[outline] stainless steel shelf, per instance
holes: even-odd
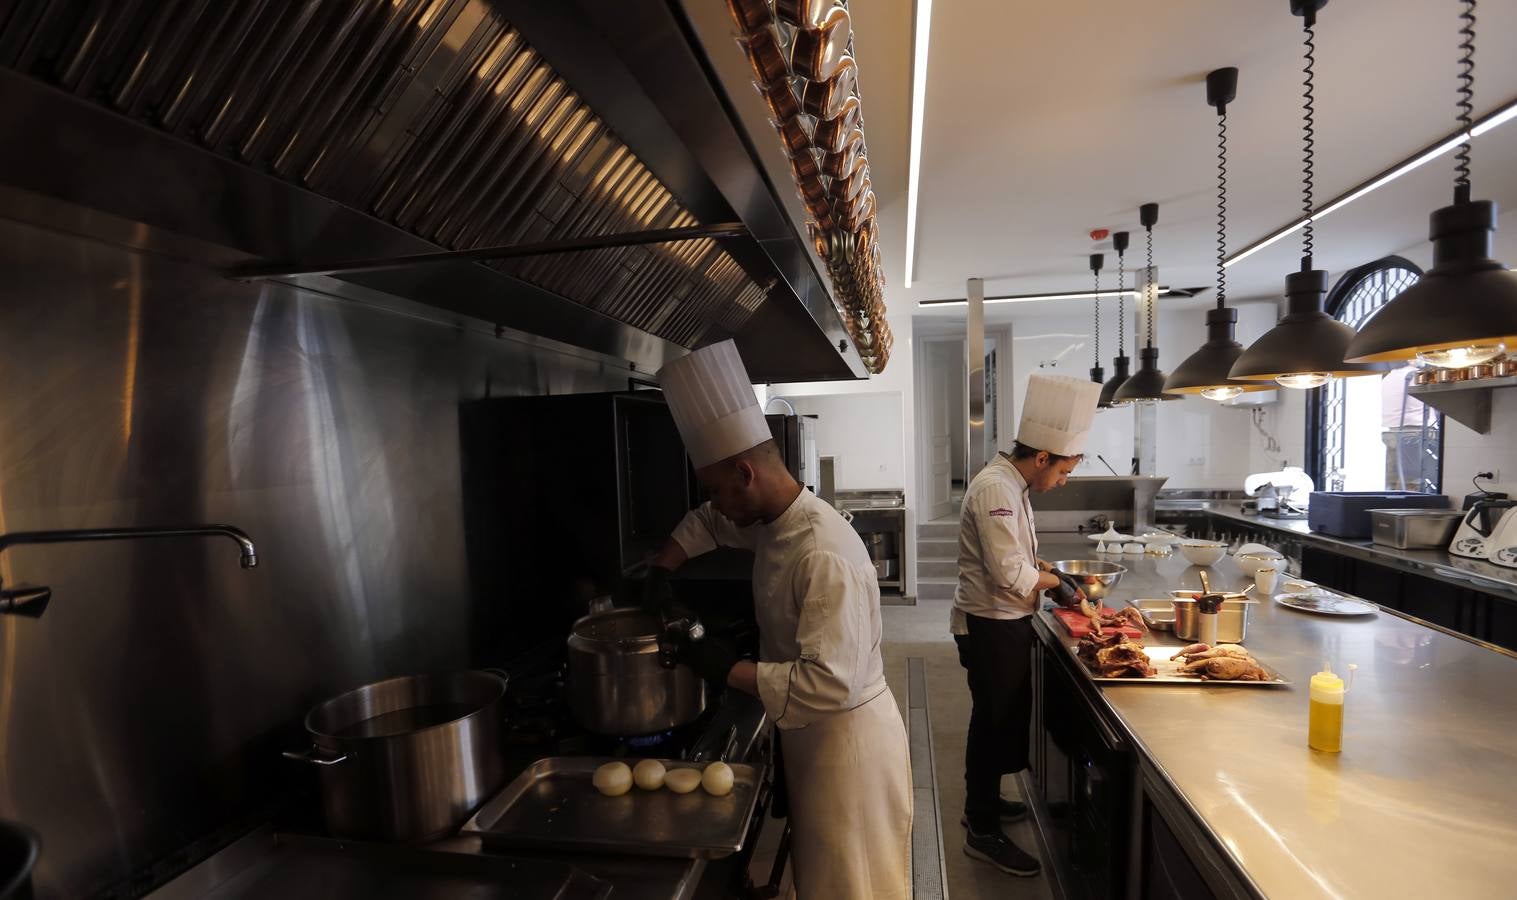
[[[1408,394],[1481,434],[1489,434],[1490,428],[1492,390],[1499,388],[1517,387],[1517,375],[1468,381],[1437,384],[1412,385],[1407,390]]]

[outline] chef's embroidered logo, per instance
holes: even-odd
[[[1014,517],[1015,514],[1013,510],[1008,508],[994,508],[988,513],[992,517]]]

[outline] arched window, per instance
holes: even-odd
[[[1315,450],[1315,459],[1309,460],[1311,473],[1322,490],[1374,491],[1399,490],[1438,493],[1441,489],[1442,415],[1419,402],[1406,391],[1415,370],[1408,364],[1379,377],[1335,379],[1318,391],[1316,403],[1308,406],[1308,451]],[[1326,312],[1357,330],[1367,323],[1375,313],[1421,277],[1421,269],[1404,258],[1391,256],[1344,273],[1328,294]]]

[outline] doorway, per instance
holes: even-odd
[[[917,387],[918,391],[918,453],[925,482],[923,493],[928,521],[949,517],[953,512],[952,502],[954,483],[964,484],[967,454],[965,447],[967,432],[965,389],[967,380],[963,339],[959,337],[923,340]]]

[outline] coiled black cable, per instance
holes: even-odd
[[[1153,344],[1153,336],[1156,300],[1157,300],[1157,287],[1153,282],[1152,226],[1146,226],[1147,263],[1145,289],[1145,295],[1149,296],[1149,304],[1147,314],[1147,340],[1146,347],[1151,348]],[[1154,289],[1154,293],[1149,295],[1147,290],[1151,285]]]
[[[1118,250],[1118,262],[1119,284],[1118,288],[1119,306],[1119,336],[1118,357],[1125,355],[1125,267],[1125,250]]]
[[[1314,25],[1310,15],[1304,23],[1303,112],[1303,211],[1304,215],[1302,271],[1311,270],[1314,245],[1314,226],[1312,217],[1314,212],[1314,70],[1315,58]]]
[[[1471,149],[1470,133],[1473,110],[1474,58],[1475,0],[1463,0],[1465,9],[1459,17],[1463,23],[1459,31],[1461,39],[1459,47],[1463,54],[1459,62],[1461,69],[1459,76],[1458,101],[1460,126],[1466,136],[1456,155],[1456,202],[1468,202],[1470,197]]]
[[[1101,361],[1099,339],[1100,335],[1099,326],[1100,299],[1099,280],[1099,269],[1093,267],[1093,279],[1094,283],[1093,302],[1094,365],[1098,369],[1101,365]]]
[[[1225,307],[1226,281],[1226,243],[1225,239],[1227,212],[1226,198],[1227,176],[1227,117],[1225,109],[1219,113],[1218,140],[1218,201],[1217,224],[1217,309]]]

